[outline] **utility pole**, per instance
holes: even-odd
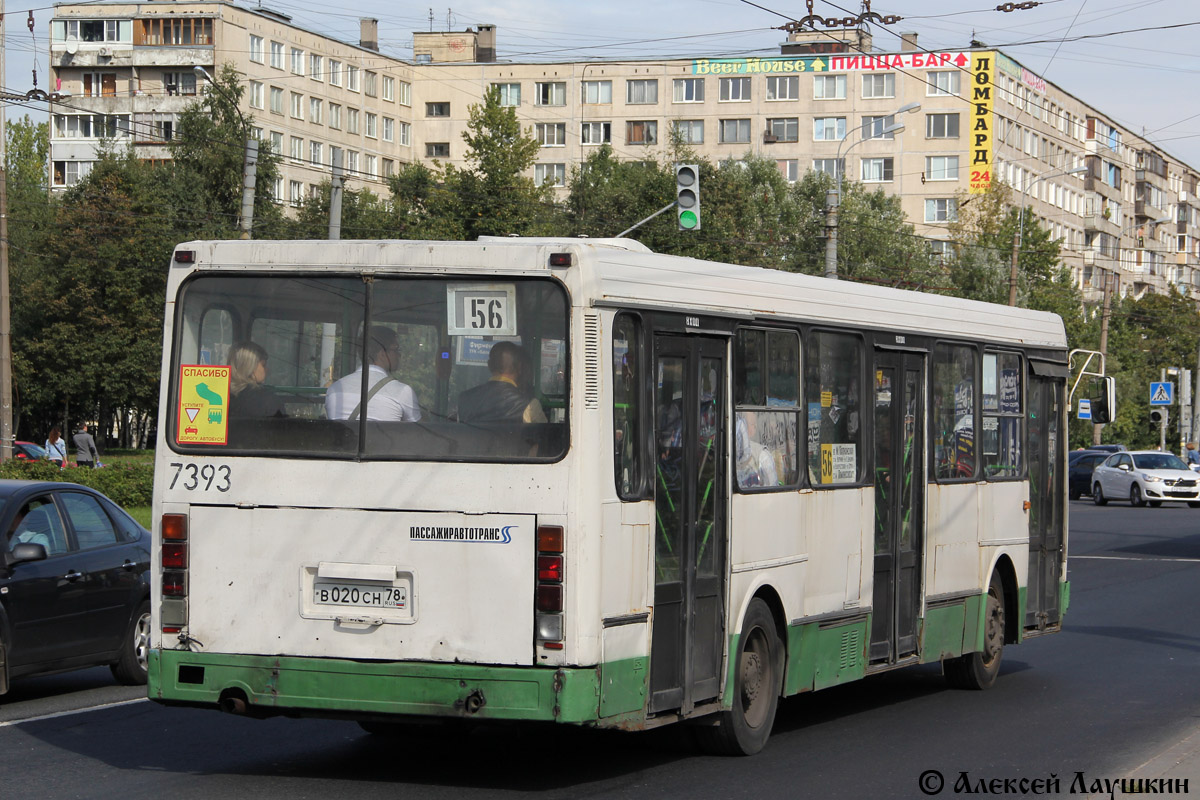
[[[12,456],[12,447],[14,439],[12,398],[13,392],[11,332],[11,310],[8,237],[7,169],[7,140],[4,105],[0,103],[0,462],[7,462]],[[4,0],[0,0],[0,86],[5,85],[4,58],[5,49]]]
[[[1114,288],[1112,284],[1118,277],[1115,271],[1105,270],[1105,276],[1100,334],[1099,351],[1101,355],[1101,363],[1103,363],[1106,357],[1109,323],[1111,312],[1111,301]],[[1094,424],[1092,440],[1094,445],[1101,443],[1103,425]]]
[[[343,150],[339,148],[334,148],[331,154],[332,170],[330,193],[328,240],[340,240],[340,233],[342,199],[344,179],[342,162],[343,158]]]

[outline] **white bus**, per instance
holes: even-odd
[[[377,731],[414,718],[530,720],[637,730],[687,720],[715,752],[754,753],[770,734],[778,699],[911,664],[940,662],[952,684],[983,689],[997,679],[1003,646],[1059,629],[1066,609],[1065,464],[1067,345],[1062,321],[1052,314],[782,272],[654,254],[632,240],[507,239],[460,242],[374,241],[195,241],[176,248],[168,283],[155,496],[155,569],[149,694],[155,701],[252,714],[349,718]],[[504,407],[488,416],[475,386]]]

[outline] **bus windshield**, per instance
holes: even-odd
[[[559,459],[567,447],[568,298],[558,282],[542,279],[388,277],[241,274],[193,276],[182,289],[177,309],[171,383],[171,447],[180,452],[371,459],[538,461]]]

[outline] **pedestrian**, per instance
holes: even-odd
[[[79,431],[74,434],[73,439],[76,449],[76,465],[82,467],[94,468],[98,462],[98,453],[94,438],[89,434],[89,426],[85,423],[80,426]]]
[[[64,439],[61,438],[61,431],[58,426],[54,426],[50,430],[45,444],[46,458],[61,468],[67,459],[67,447]]]
[[[1194,468],[1200,465],[1200,451],[1197,450],[1197,442],[1188,442],[1186,446],[1185,460],[1189,468]]]

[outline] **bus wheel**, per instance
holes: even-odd
[[[739,639],[731,709],[719,713],[717,725],[698,728],[699,743],[708,752],[725,755],[753,755],[762,749],[770,735],[782,689],[784,654],[773,616],[765,602],[757,598],[750,603]]]
[[[986,606],[983,650],[944,661],[944,674],[949,684],[956,688],[980,690],[990,688],[995,682],[999,672],[1003,653],[1005,630],[1005,613],[1003,588],[998,575],[993,574],[986,598]]]

